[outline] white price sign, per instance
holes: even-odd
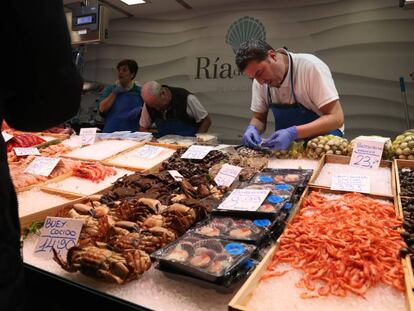
[[[134,152],[134,156],[141,158],[150,159],[154,158],[160,154],[165,148],[160,147],[156,146],[148,145],[144,145],[144,146],[139,148]]]
[[[40,155],[38,148],[33,147],[23,148],[19,147],[15,147],[13,148],[16,155],[17,156],[38,155]]]
[[[332,177],[331,190],[338,190],[354,192],[370,193],[370,180],[369,176],[355,175],[337,175],[333,175]]]
[[[214,147],[210,146],[192,145],[186,151],[181,157],[181,158],[186,159],[203,159],[208,153],[214,149]]]
[[[29,173],[29,174],[45,176],[49,176],[60,160],[60,158],[54,158],[44,157],[38,156],[32,161],[24,171],[24,173]]]
[[[230,210],[249,211],[256,211],[260,207],[262,203],[266,198],[270,190],[246,189],[234,189],[231,193],[218,207],[218,209]]]
[[[175,179],[173,180],[180,181],[181,181],[185,178],[176,170],[168,170],[169,174]]]
[[[351,158],[350,165],[359,167],[368,168],[377,168],[379,167],[383,152],[384,144],[389,138],[377,137],[373,137],[359,136],[355,141]]]
[[[79,135],[81,138],[81,144],[84,145],[90,145],[94,144],[96,137],[97,128],[81,128],[80,131]]]
[[[2,135],[5,142],[6,142],[13,138],[13,136],[4,131],[3,130]]]
[[[47,217],[43,227],[41,230],[41,234],[35,249],[35,254],[42,257],[51,258],[53,255],[52,249],[53,247],[62,258],[66,258],[66,256],[68,249],[76,245],[83,225],[84,221],[75,219],[55,217]]]
[[[230,165],[228,164],[224,164],[214,179],[217,185],[229,187],[239,175],[242,169],[241,167]]]

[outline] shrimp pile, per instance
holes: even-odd
[[[57,165],[52,172],[48,177],[38,175],[34,175],[23,172],[35,157],[36,156],[30,155],[22,159],[17,162],[13,162],[9,163],[10,173],[13,183],[15,187],[18,191],[25,187],[43,183],[48,180],[70,172],[74,167],[79,165],[79,161],[75,161],[67,159],[62,159]]]
[[[91,180],[97,183],[104,180],[107,176],[112,176],[117,174],[116,170],[110,167],[102,165],[102,164],[91,162],[81,162],[79,166],[74,167],[72,172],[74,176],[75,176]]]
[[[404,292],[404,275],[402,265],[397,255],[400,248],[404,245],[399,233],[401,222],[396,219],[394,206],[390,203],[373,199],[358,193],[351,193],[331,198],[317,192],[312,192],[305,201],[304,205],[282,236],[280,242],[280,246],[274,255],[268,269],[261,279],[264,280],[284,274],[290,270],[280,271],[277,267],[279,263],[288,263],[293,267],[304,271],[304,276],[295,284],[298,288],[302,288],[306,291],[301,294],[301,298],[312,298],[331,295],[345,297],[348,292],[363,296],[370,287],[373,287],[382,282]]]

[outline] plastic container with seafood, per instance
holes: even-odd
[[[257,245],[261,245],[270,235],[270,230],[273,223],[268,219],[260,219],[252,220],[239,218],[223,217],[214,217],[214,216],[197,225],[192,231],[207,238],[218,238],[222,239],[240,241]]]
[[[287,184],[284,183],[280,184],[275,184],[271,183],[265,184],[266,183],[260,184],[252,184],[248,183],[250,184],[243,184],[238,188],[249,189],[257,189],[270,190],[271,194],[282,197],[284,199],[285,199],[289,200],[293,195],[295,193],[296,187],[295,185]]]
[[[250,256],[256,250],[255,246],[239,242],[235,242],[227,240],[212,238],[207,239],[193,233],[187,233],[178,240],[155,252],[150,256],[154,259],[158,261],[161,269],[169,269],[184,274],[193,276],[210,282],[219,283],[223,282],[237,272],[240,267]]]
[[[313,170],[289,169],[266,169],[256,175],[253,180],[253,183],[257,183],[261,184],[263,183],[286,184],[294,184],[300,187],[305,187],[313,172]]]
[[[217,205],[213,209],[212,214],[218,216],[241,217],[252,220],[257,219],[268,219],[274,221],[278,216],[284,208],[286,204],[290,204],[293,197],[281,196],[278,195],[271,192],[269,194],[256,211],[238,210],[219,209]],[[276,185],[271,184],[272,188]],[[254,185],[259,187],[263,185]],[[264,189],[262,188],[255,188],[258,189]]]

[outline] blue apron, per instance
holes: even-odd
[[[287,52],[290,60],[290,78],[292,93],[294,100],[294,104],[289,104],[273,103],[270,92],[270,87],[267,88],[269,106],[274,116],[275,120],[275,130],[285,129],[292,126],[296,125],[301,125],[309,123],[319,118],[320,116],[311,110],[306,108],[302,104],[298,102],[294,90],[293,71],[293,60],[289,52]],[[342,130],[337,129],[327,133],[333,135],[342,137],[343,135]],[[311,138],[305,139],[307,140]]]
[[[116,131],[131,131],[133,132],[138,131],[139,125],[139,114],[137,118],[131,118],[130,114],[132,110],[143,105],[141,97],[135,92],[129,91],[122,93],[118,94],[106,117],[105,124],[103,132],[110,133]]]
[[[169,119],[165,120],[158,117],[155,121],[157,128],[159,137],[160,137],[171,134],[171,135],[190,136],[195,136],[198,130],[198,125],[196,124],[191,124],[187,122],[182,121],[178,119]]]

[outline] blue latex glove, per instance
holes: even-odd
[[[141,113],[142,107],[137,107],[133,109],[128,113],[128,119],[131,120],[137,120],[140,113]]]
[[[127,90],[121,86],[116,86],[112,91],[113,93],[118,94],[122,93],[127,92]]]
[[[292,141],[293,141],[298,138],[297,137],[297,131],[296,126],[293,126],[288,128],[279,130],[274,132],[266,142],[261,146],[266,147],[267,147],[273,150],[284,150],[288,149]]]
[[[262,139],[257,129],[254,125],[249,125],[246,129],[242,139],[242,144],[245,146],[252,148],[259,148],[260,145],[262,141]]]

